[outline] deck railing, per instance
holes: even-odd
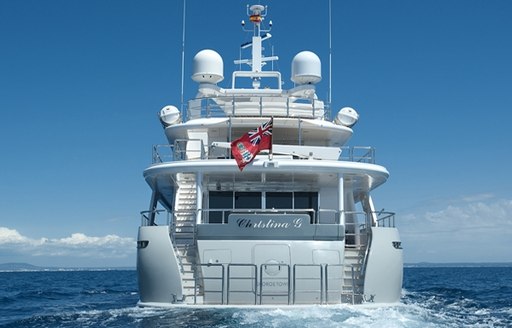
[[[395,227],[395,213],[391,212],[386,212],[383,211],[375,213],[377,214],[377,219],[378,227]]]
[[[316,99],[294,97],[282,98],[278,95],[270,95],[266,96],[232,96],[206,97],[189,100],[184,114],[183,121],[185,122],[192,119],[202,118],[242,116],[259,117],[267,116],[282,117],[313,118],[320,119],[329,119],[330,115],[330,109],[328,105]]]
[[[206,149],[201,139],[180,139],[175,141],[174,145],[162,144],[154,145],[152,151],[152,164],[156,164],[176,161],[191,160],[210,160],[231,158],[231,154],[230,149],[221,148],[210,146]],[[368,146],[344,146],[338,160],[341,161],[368,163],[375,164],[375,148]]]
[[[229,215],[234,214],[308,214],[311,218],[310,224],[340,224],[340,211],[332,209],[317,209],[319,210],[309,209],[231,209],[208,209],[194,210],[193,212],[201,212],[201,222],[204,224],[227,224]],[[372,218],[377,216],[377,227],[395,227],[395,213],[382,211],[369,213],[352,211],[342,211],[345,217],[345,225],[348,231],[353,231],[353,233],[345,233],[345,236],[353,237],[363,231],[366,231],[366,227],[370,226],[374,226]],[[169,211],[162,209],[152,211],[141,211],[141,226],[156,225],[167,225],[171,226],[175,221],[176,216],[180,214],[190,214],[191,210],[175,211]],[[218,213],[213,221],[211,213]],[[348,220],[349,215],[354,218]]]
[[[230,304],[230,300],[232,300],[232,294],[249,294],[251,295],[250,299],[254,299],[254,302],[251,301],[249,304],[255,305],[257,301],[257,289],[258,283],[257,266],[254,264],[245,264],[231,263],[227,265],[227,288],[226,295],[227,304]],[[242,289],[239,285],[242,285],[247,287],[246,289]],[[233,288],[231,287],[236,284],[239,288]],[[237,285],[236,282],[242,283]],[[249,274],[245,273],[249,270]],[[244,282],[248,282],[248,284],[244,284]],[[244,274],[239,272],[244,272]]]
[[[300,214],[307,214],[310,216],[312,224],[320,223],[319,220],[319,216],[314,209],[239,209],[227,208],[221,209],[211,208],[209,209],[201,209],[202,215],[202,222],[208,224],[227,224],[229,215],[234,214]],[[334,222],[328,222],[331,223],[336,223]]]
[[[197,299],[199,287],[205,282],[209,282],[212,286],[216,286],[219,288],[204,289],[204,285],[202,292],[217,296],[218,302],[211,302],[210,303],[220,304],[224,304],[224,294],[226,278],[225,275],[225,267],[223,264],[215,263],[205,263],[201,264],[196,264],[194,270],[195,272],[199,271],[197,269],[201,268],[202,276],[196,274],[194,280],[194,304],[197,304]],[[218,273],[220,268],[220,274]],[[228,279],[229,282],[229,276]]]
[[[317,299],[317,304],[340,303],[334,299],[329,299],[329,294],[340,293],[340,286],[342,275],[342,265],[310,264],[296,264],[292,266],[283,263],[254,265],[256,264],[243,263],[215,264],[204,263],[196,265],[196,271],[200,268],[208,270],[203,279],[212,282],[210,288],[201,292],[208,295],[208,299],[201,300],[207,304],[221,305],[226,304],[240,304],[240,298],[244,299],[242,303],[248,305],[257,305],[266,304],[265,298],[273,298],[273,304],[311,304],[311,299]],[[275,276],[269,275],[266,271],[275,267],[275,272],[283,272]],[[276,290],[271,290],[265,285],[277,285],[283,287]],[[200,279],[196,279],[194,290],[199,291]],[[198,304],[198,295],[194,295],[194,304]],[[233,302],[233,298],[238,298],[238,302]],[[302,289],[297,286],[310,286]]]
[[[344,161],[358,162],[369,163],[375,163],[375,148],[368,146],[341,146],[342,151],[339,160]]]
[[[158,222],[163,221],[158,219],[159,218],[163,216],[166,216],[165,220],[164,225],[168,225],[171,220],[170,216],[171,218],[172,213],[166,210],[160,209],[161,210],[147,211],[142,211],[140,212],[141,216],[141,226],[145,226],[158,225]],[[161,214],[166,214],[164,215]]]
[[[328,294],[329,288],[327,282],[324,282],[324,277],[328,280],[327,271],[324,273],[324,265],[320,264],[293,264],[293,282],[292,293],[293,291],[292,300],[293,304],[302,304],[300,296],[307,297],[307,295],[319,295],[315,298],[320,300],[320,304],[323,304],[329,298],[324,294]],[[307,286],[309,288],[299,288],[299,286]],[[325,270],[327,270],[326,266],[325,264]],[[315,287],[310,287],[309,286],[317,286]]]
[[[255,305],[272,304],[276,305],[281,304],[293,305],[310,304],[314,303],[320,305],[346,303],[355,304],[367,301],[362,292],[355,283],[358,274],[353,267],[349,277],[345,277],[345,264],[306,264],[298,263],[291,265],[283,263],[270,264],[266,263],[257,265],[249,263],[203,263],[194,265],[194,272],[202,271],[202,276],[197,275],[195,280],[193,300],[193,304],[225,305],[234,304]],[[348,293],[344,292],[342,288],[345,279],[350,279],[352,284],[352,292]],[[269,269],[277,275],[268,274]],[[272,290],[266,286],[273,286]],[[349,296],[348,300],[342,296]]]

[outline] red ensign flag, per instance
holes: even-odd
[[[250,131],[231,143],[231,149],[232,155],[235,159],[240,170],[242,171],[245,166],[250,163],[261,150],[266,149],[272,150],[272,137],[273,117],[269,121],[264,123],[256,129]]]

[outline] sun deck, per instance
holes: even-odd
[[[258,94],[252,89],[248,89],[247,91],[241,90],[239,95],[229,95],[197,98],[189,101],[187,106],[186,115],[183,119],[184,122],[195,119],[202,118],[227,117],[279,117],[327,120],[330,115],[330,111],[323,101],[288,94],[282,95],[278,94],[262,95]]]

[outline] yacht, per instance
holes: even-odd
[[[270,38],[271,23],[266,21],[268,7],[259,4],[247,6],[248,25],[242,21],[243,29],[252,31],[252,40],[241,46],[249,58],[234,60],[239,70],[232,72],[230,85],[221,86],[224,76],[223,58],[213,49],[200,50],[192,60],[192,78],[197,84],[197,95],[179,108],[171,105],[163,107],[159,117],[169,144],[153,146],[152,164],[142,173],[152,192],[149,209],[142,212],[137,243],[137,268],[140,299],[139,307],[203,306],[276,306],[393,303],[400,302],[403,270],[402,247],[394,213],[376,210],[371,193],[390,177],[386,168],[375,163],[375,150],[371,147],[347,146],[360,115],[352,108],[344,107],[335,113],[331,111],[329,100],[323,101],[316,95],[316,86],[322,79],[320,58],[312,51],[300,51],[291,62],[292,89],[284,89],[280,71],[266,70],[268,63],[278,60],[276,55],[265,56],[263,43]]]

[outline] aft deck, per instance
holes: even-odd
[[[230,218],[217,223],[208,223],[210,210],[201,210],[201,224],[192,220],[187,223],[180,219],[188,214],[169,211],[158,211],[158,216],[164,220],[158,228],[166,230],[174,246],[179,265],[182,269],[183,293],[182,304],[197,305],[284,305],[358,303],[372,300],[365,298],[361,285],[366,266],[367,253],[372,234],[372,228],[394,228],[394,213],[343,212],[320,210],[295,211],[291,209],[266,211],[259,209],[236,210],[232,209],[221,210],[215,209],[224,218]],[[151,217],[156,213],[142,212],[142,227],[156,227],[156,223],[151,223]],[[330,224],[319,219],[321,211],[332,212],[338,220]],[[338,221],[341,215],[360,218],[344,226]],[[304,255],[313,250],[313,261]],[[373,217],[379,217],[374,223]],[[269,256],[275,260],[266,260]]]

